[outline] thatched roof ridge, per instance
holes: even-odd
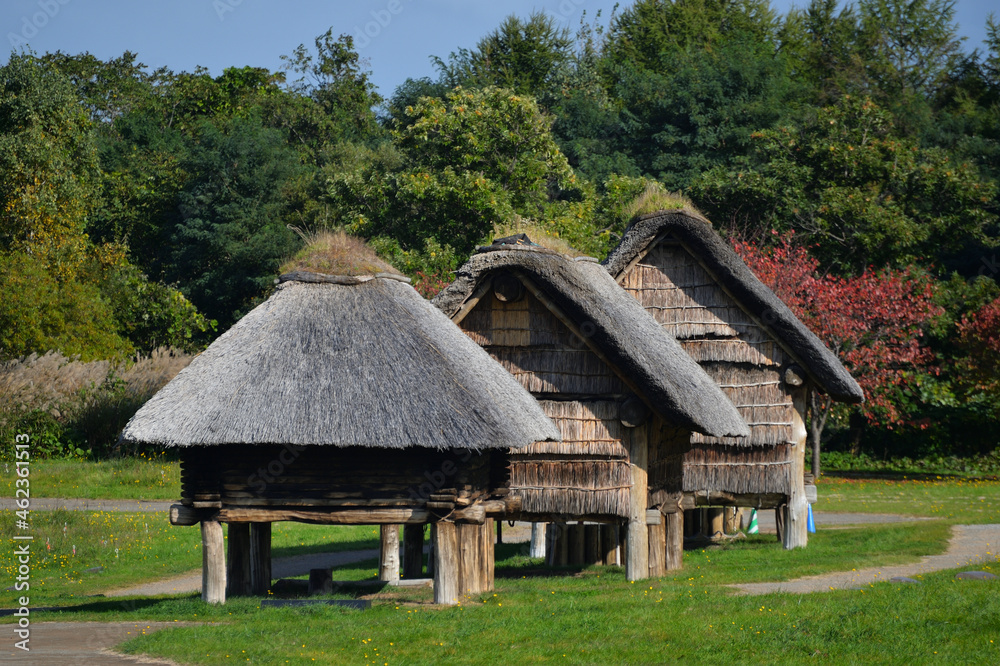
[[[811,379],[824,391],[836,400],[851,403],[863,402],[863,391],[836,356],[746,265],[738,255],[715,231],[707,219],[689,210],[677,211],[662,211],[637,218],[626,230],[621,241],[604,262],[607,271],[616,279],[637,259],[645,255],[659,239],[668,237],[682,244],[739,304],[795,358],[800,362]]]
[[[348,275],[355,283],[284,281],[272,296],[229,329],[138,411],[122,432],[122,440],[172,446],[239,444],[275,444],[361,446],[393,449],[414,446],[437,448],[499,449],[518,448],[535,441],[561,438],[556,428],[529,393],[454,324],[406,283],[389,277],[360,280]]]
[[[498,272],[509,271],[529,279],[569,318],[590,333],[587,342],[599,351],[637,388],[660,415],[679,426],[713,436],[749,436],[748,427],[734,406],[708,376],[634,299],[617,285],[598,262],[589,256],[571,259],[547,249],[529,246],[492,246],[483,248],[458,270],[456,281],[434,298],[433,303],[450,317],[454,317],[483,280]]]

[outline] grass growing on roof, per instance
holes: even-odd
[[[664,210],[680,210],[684,209],[696,211],[690,200],[683,195],[669,192],[659,181],[648,181],[640,194],[633,199],[623,210],[623,216],[626,221],[639,216],[650,214]]]
[[[494,226],[493,237],[497,239],[522,233],[526,234],[532,242],[540,246],[570,257],[584,256],[586,254],[575,248],[568,242],[562,238],[552,229],[532,219],[515,215],[513,220],[499,222]]]
[[[306,245],[292,258],[284,263],[280,270],[281,274],[297,271],[302,271],[334,275],[347,275],[351,276],[372,275],[379,273],[400,273],[395,268],[379,257],[363,240],[349,235],[342,231],[323,231],[316,234],[306,237]]]

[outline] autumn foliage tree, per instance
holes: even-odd
[[[775,243],[767,247],[737,239],[733,246],[748,265],[837,355],[865,392],[866,402],[858,408],[869,423],[890,429],[908,422],[908,411],[904,395],[916,370],[933,371],[934,354],[922,341],[923,331],[932,317],[941,314],[941,308],[933,303],[933,284],[914,268],[875,270],[870,268],[858,276],[842,277],[819,274],[817,261],[804,246],[794,244],[794,235],[790,233],[775,238]],[[813,473],[818,476],[820,439],[831,412],[832,398],[814,391],[811,396],[809,427],[810,442],[813,449]]]

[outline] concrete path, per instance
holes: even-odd
[[[133,512],[166,512],[175,501],[110,500],[100,499],[32,498],[30,502],[30,510],[53,510],[62,509],[76,511],[110,511]],[[12,510],[16,509],[15,500],[11,498],[0,498],[0,510]]]
[[[978,565],[982,563],[1000,561],[1000,524],[982,525],[957,525],[952,528],[952,536],[947,551],[941,555],[924,557],[920,562],[902,565],[869,568],[847,572],[837,572],[782,582],[741,584],[730,586],[737,589],[739,594],[749,595],[766,594],[775,592],[794,593],[806,593],[860,587],[876,582],[885,582],[896,576],[908,577],[939,570]]]
[[[3,642],[3,646],[0,650],[0,663],[23,664],[34,666],[109,666],[147,664],[174,666],[175,662],[140,656],[128,656],[113,652],[110,648],[137,636],[169,627],[185,626],[193,623],[175,622],[125,622],[113,623],[91,622],[32,622],[28,652],[15,648],[12,640]]]
[[[321,553],[272,559],[272,578],[286,578],[309,574],[310,569],[336,567],[378,557],[378,549],[329,553]],[[201,591],[202,576],[201,570],[197,569],[180,576],[131,587],[107,591],[103,594],[109,597],[132,596],[148,596],[170,594],[196,593]]]

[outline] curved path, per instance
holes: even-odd
[[[885,582],[894,577],[908,577],[939,570],[979,565],[985,562],[997,562],[1000,558],[1000,525],[996,524],[980,525],[957,525],[952,528],[952,536],[945,554],[924,557],[920,562],[893,566],[875,567],[847,572],[836,572],[782,582],[738,584],[730,586],[737,589],[739,594],[752,595],[778,592],[789,593],[804,593],[853,588],[876,582]]]

